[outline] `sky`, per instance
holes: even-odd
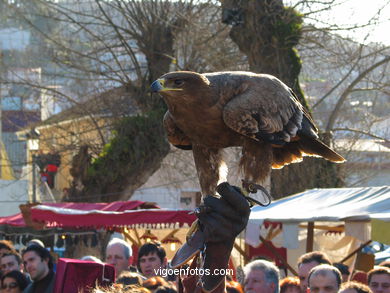
[[[333,5],[329,11],[319,13],[317,17],[321,21],[344,26],[350,26],[356,24],[363,25],[367,23],[371,20],[373,24],[368,27],[345,31],[338,31],[339,34],[350,37],[360,42],[379,42],[390,46],[390,0],[337,0],[338,5]],[[379,15],[377,15],[379,10],[381,10]],[[317,23],[317,26],[322,24]],[[292,0],[293,3],[297,1]]]

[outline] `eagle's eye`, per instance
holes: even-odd
[[[175,79],[174,82],[175,85],[179,86],[183,84],[185,82],[183,80],[179,79]]]

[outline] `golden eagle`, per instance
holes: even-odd
[[[227,147],[242,146],[242,156],[240,160],[240,167],[244,175],[244,180],[252,182],[261,182],[270,174],[271,168],[281,168],[285,165],[301,161],[303,156],[318,156],[337,163],[344,162],[345,159],[320,141],[317,135],[318,131],[313,121],[290,88],[274,76],[247,72],[220,72],[200,74],[195,72],[183,71],[166,73],[151,84],[152,92],[157,92],[162,96],[168,107],[163,123],[170,143],[181,149],[192,149],[199,180],[203,195],[214,194],[219,178],[219,168],[222,162],[221,150]]]

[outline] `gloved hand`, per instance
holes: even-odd
[[[249,204],[241,192],[239,188],[232,186],[226,182],[217,186],[217,190],[221,197],[208,196],[204,199],[204,203],[200,209],[201,212],[196,214],[199,220],[201,233],[204,237],[205,247],[203,268],[211,273],[208,275],[206,274],[200,277],[198,285],[202,292],[211,292],[216,293],[225,292],[224,275],[212,273],[217,272],[225,271],[227,267],[236,236],[246,227],[249,218],[250,210]]]
[[[238,187],[232,186],[229,183],[225,182],[217,185],[217,190],[221,197],[219,198],[212,196],[207,196],[204,200],[201,210],[205,211],[197,214],[200,224],[200,229],[204,234],[206,243],[227,242],[225,241],[232,242],[240,232],[245,229],[249,218],[250,210],[249,204]]]

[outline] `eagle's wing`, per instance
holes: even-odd
[[[276,145],[283,145],[287,142],[291,141],[296,135],[298,130],[302,129],[302,125],[304,114],[302,105],[295,98],[291,90],[277,79],[264,77],[255,82],[251,81],[244,81],[247,85],[246,90],[232,98],[225,106],[223,110],[223,119],[226,125],[241,134],[252,138],[259,141],[263,140]],[[309,119],[305,119],[308,124],[307,128],[312,135],[316,137],[316,129]]]
[[[317,129],[312,120],[303,107],[298,101],[292,90],[276,78],[270,76],[259,78],[256,83],[250,80],[243,82],[247,83],[246,90],[233,97],[225,106],[223,110],[223,119],[226,125],[235,131],[243,135],[258,141],[265,141],[272,144],[274,148],[273,168],[280,168],[287,164],[301,161],[303,156],[307,155],[312,156],[319,156],[335,162],[343,162],[344,158],[329,148],[324,144],[318,140]]]
[[[192,144],[189,138],[178,128],[169,111],[167,111],[164,116],[163,121],[163,125],[166,131],[168,140],[171,144],[180,149],[187,150],[191,150],[192,148]]]

